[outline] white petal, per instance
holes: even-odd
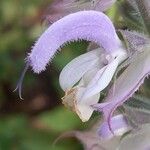
[[[76,86],[78,87],[73,88],[66,92],[66,95],[62,98],[63,102],[64,105],[69,108],[73,111],[76,112],[80,119],[84,122],[89,120],[94,110],[91,106],[92,105],[97,104],[99,100],[100,96],[100,94],[97,94],[87,99],[83,102],[82,100],[81,102],[81,97],[85,89],[86,88],[80,87]]]
[[[85,73],[81,80],[82,80],[83,84],[84,87],[88,87],[87,86],[91,80],[92,80],[95,75],[99,70],[101,68],[98,67],[96,67],[90,70]],[[80,84],[80,83],[79,82],[79,84]]]
[[[92,96],[98,93],[108,86],[108,85],[110,82],[115,72],[118,65],[118,60],[115,59],[115,60],[111,62],[111,63],[99,70],[91,81],[88,85],[82,97],[82,99],[87,99],[87,98]]]
[[[82,99],[87,99],[87,98],[92,96],[98,93],[107,87],[110,82],[111,81],[116,70],[119,64],[127,57],[126,53],[123,52],[125,51],[120,51],[120,55],[110,63],[98,71],[91,81],[88,85],[83,95]]]
[[[79,90],[78,88],[77,97],[77,103],[76,110],[77,108],[77,113],[81,120],[84,122],[89,120],[94,110],[91,106],[92,105],[97,104],[99,100],[100,96],[100,93],[97,94],[92,96],[93,97],[90,97],[84,101],[81,100],[82,95],[85,90],[85,88],[80,88]]]
[[[74,59],[68,64],[65,67],[62,71],[59,78],[59,82],[61,87],[64,91],[71,88],[74,84],[78,82],[85,73],[92,68],[95,67],[96,63],[98,63],[99,59],[99,57],[101,54],[102,53],[100,49],[96,49],[96,50],[91,51],[82,55],[81,55],[78,57]]]

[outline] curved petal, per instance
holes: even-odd
[[[67,16],[59,20],[51,25],[41,36],[33,47],[32,50],[27,59],[29,61],[32,68],[34,72],[39,73],[44,70],[45,70],[48,63],[54,56],[58,49],[66,43],[71,41],[75,41],[81,39],[82,39],[94,42],[101,46],[109,53],[113,52],[114,51],[120,47],[120,41],[117,35],[114,27],[111,21],[106,15],[101,12],[93,11],[82,11],[75,13]]]
[[[103,61],[99,59],[99,57],[102,53],[102,50],[98,49],[92,51],[79,56],[78,57],[74,59],[64,67],[60,74],[59,81],[61,87],[64,91],[70,88],[72,88],[73,85],[78,82],[85,73],[92,68],[95,68],[97,65],[98,63],[99,67],[101,67],[103,66],[103,62],[100,61]]]
[[[82,99],[85,99],[94,95],[98,93],[108,86],[108,85],[112,79],[113,76],[118,66],[126,57],[126,53],[124,53],[124,52],[120,50],[120,51],[118,50],[119,55],[117,55],[119,56],[107,65],[98,71],[91,81],[88,85],[83,95]]]

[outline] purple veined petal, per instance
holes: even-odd
[[[85,99],[94,95],[100,92],[107,87],[112,79],[115,72],[118,66],[122,61],[126,59],[127,55],[124,51],[125,50],[121,50],[119,51],[118,49],[118,56],[107,65],[100,69],[93,78],[86,88],[86,89],[83,95],[82,99]]]
[[[65,92],[68,89],[72,88],[74,84],[78,82],[85,73],[92,68],[95,68],[97,66],[102,67],[104,66],[103,59],[100,59],[100,56],[104,53],[100,48],[95,50],[94,50],[87,53],[81,55],[77,57],[70,62],[65,66],[61,72],[59,78],[59,82],[61,87]]]
[[[104,11],[111,7],[116,1],[117,0],[78,0],[80,1],[74,0],[55,0],[50,6],[47,13],[46,20],[50,23],[54,22],[66,15],[68,15],[68,14],[84,10],[95,10],[103,12]]]
[[[66,43],[72,41],[76,41],[80,39],[84,39],[85,40],[94,42],[101,46],[109,53],[111,53],[120,47],[121,42],[120,41],[115,31],[115,29],[110,19],[104,14],[100,12],[94,11],[81,11],[76,13],[67,16],[59,20],[50,26],[40,37],[36,43],[33,47],[31,52],[28,57],[30,64],[32,68],[35,73],[39,73],[44,70],[45,70],[48,63],[54,56],[58,49],[64,45]]]
[[[115,83],[115,90],[114,92],[114,87],[113,85],[109,92],[107,97],[106,98],[106,102],[104,103],[98,104],[94,106],[98,111],[102,111],[104,114],[104,118],[107,122],[111,130],[111,123],[110,121],[114,111],[118,108],[117,107],[121,105],[133,95],[138,89],[144,81],[144,80],[150,73],[150,47],[146,47],[142,53],[139,53],[135,59],[125,70],[119,77]]]
[[[105,11],[113,5],[116,1],[117,0],[98,0],[100,1],[97,0],[96,9],[97,10],[101,11]]]
[[[100,127],[98,131],[99,136],[104,139],[109,139],[115,136],[121,136],[128,131],[131,130],[131,126],[129,125],[127,120],[126,117],[120,114],[120,115],[113,116],[111,119],[111,126],[114,134],[111,133],[113,132],[111,132],[107,123],[108,122],[104,122]]]

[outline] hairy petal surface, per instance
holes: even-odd
[[[120,40],[119,40],[114,27],[110,19],[104,14],[100,12],[94,11],[81,11],[76,13],[67,16],[59,20],[50,26],[41,36],[33,47],[32,50],[27,59],[29,60],[34,72],[36,73],[40,73],[41,71],[45,70],[48,63],[53,57],[57,50],[66,43],[72,41],[76,41],[80,39],[82,39],[94,42],[101,46],[109,53],[116,50],[120,45]]]
[[[104,114],[105,119],[109,125],[109,126],[111,130],[110,120],[113,113],[116,109],[117,107],[121,105],[127,100],[137,91],[140,86],[144,81],[145,78],[149,75],[150,71],[150,47],[146,47],[143,52],[139,53],[138,55],[132,63],[126,68],[124,72],[120,75],[115,84],[115,90],[113,85],[111,89],[110,90],[108,95],[106,98],[106,103],[99,104],[95,106],[94,107],[98,110],[103,112]]]

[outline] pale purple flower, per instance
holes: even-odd
[[[99,128],[98,133],[101,137],[106,139],[105,142],[109,139],[110,140],[114,135],[118,138],[128,131],[130,131],[131,127],[126,119],[124,115],[119,115],[113,116],[114,111],[134,94],[134,93],[144,81],[145,77],[149,75],[150,69],[149,65],[150,63],[150,46],[140,47],[140,51],[137,51],[136,56],[129,60],[128,65],[121,73],[110,89],[104,103],[98,103],[101,93],[110,83],[114,76],[119,65],[121,65],[127,59],[131,58],[134,54],[126,50],[125,47],[120,40],[117,35],[114,27],[110,19],[104,14],[100,12],[92,11],[84,11],[72,14],[65,17],[56,22],[45,31],[33,47],[31,52],[27,58],[27,64],[23,73],[21,77],[20,82],[22,82],[24,74],[30,65],[35,73],[39,73],[45,70],[47,65],[51,60],[54,56],[58,49],[68,42],[83,39],[97,43],[99,47],[84,54],[72,60],[61,72],[59,80],[61,88],[65,91],[65,95],[62,99],[63,104],[68,107],[75,112],[76,112],[82,121],[88,121],[92,114],[95,109],[104,113],[104,121]],[[128,139],[126,139],[120,144],[121,149],[126,147]],[[144,149],[149,148],[148,140],[149,136],[147,135]],[[18,84],[19,92],[21,95],[21,84]],[[139,39],[137,45],[142,44]],[[128,137],[133,141],[136,138]],[[130,147],[132,147],[132,142],[130,143]]]
[[[92,114],[95,109],[104,113],[104,119],[110,129],[113,131],[111,125],[111,116],[118,106],[122,105],[126,100],[130,98],[143,82],[146,76],[148,76],[150,71],[150,50],[148,45],[143,51],[137,53],[136,57],[131,61],[126,69],[121,73],[119,77],[110,90],[107,97],[104,103],[97,104],[100,97],[100,93],[108,86],[112,79],[118,67],[128,56],[124,46],[118,37],[115,30],[114,26],[111,21],[106,15],[101,12],[95,11],[82,11],[69,15],[61,19],[54,23],[42,34],[33,47],[31,52],[27,58],[27,66],[24,71],[20,81],[21,83],[25,72],[30,65],[35,73],[39,73],[45,70],[48,64],[57,52],[62,46],[68,42],[72,41],[76,41],[82,39],[94,42],[98,44],[100,48],[93,50],[82,55],[76,58],[69,63],[62,71],[59,78],[60,84],[62,88],[66,93],[63,99],[63,103],[68,107],[77,113],[80,118],[84,121],[88,121]],[[21,84],[18,84],[17,88],[21,89]]]
[[[68,64],[62,72],[60,78],[60,84],[62,88],[67,92],[67,96],[64,97],[63,103],[69,106],[76,111],[79,116],[83,121],[87,121],[90,117],[94,109],[90,106],[97,103],[99,99],[99,93],[106,87],[107,87],[113,76],[118,66],[126,57],[126,53],[124,49],[122,44],[117,35],[114,27],[110,19],[104,14],[100,12],[94,11],[82,11],[69,15],[59,20],[50,26],[40,37],[33,47],[31,52],[27,58],[27,66],[30,65],[35,73],[39,73],[45,70],[48,63],[54,56],[58,49],[68,42],[72,41],[76,41],[82,39],[94,42],[98,44],[102,48],[97,50],[92,51],[80,58],[80,57]],[[77,90],[73,90],[73,94],[70,90],[81,78],[83,79],[77,87]],[[21,83],[25,72],[23,74],[17,88],[19,88],[20,98],[21,96]],[[68,96],[70,96],[70,92],[72,94],[70,103],[68,103]],[[25,71],[27,70],[26,66]]]

